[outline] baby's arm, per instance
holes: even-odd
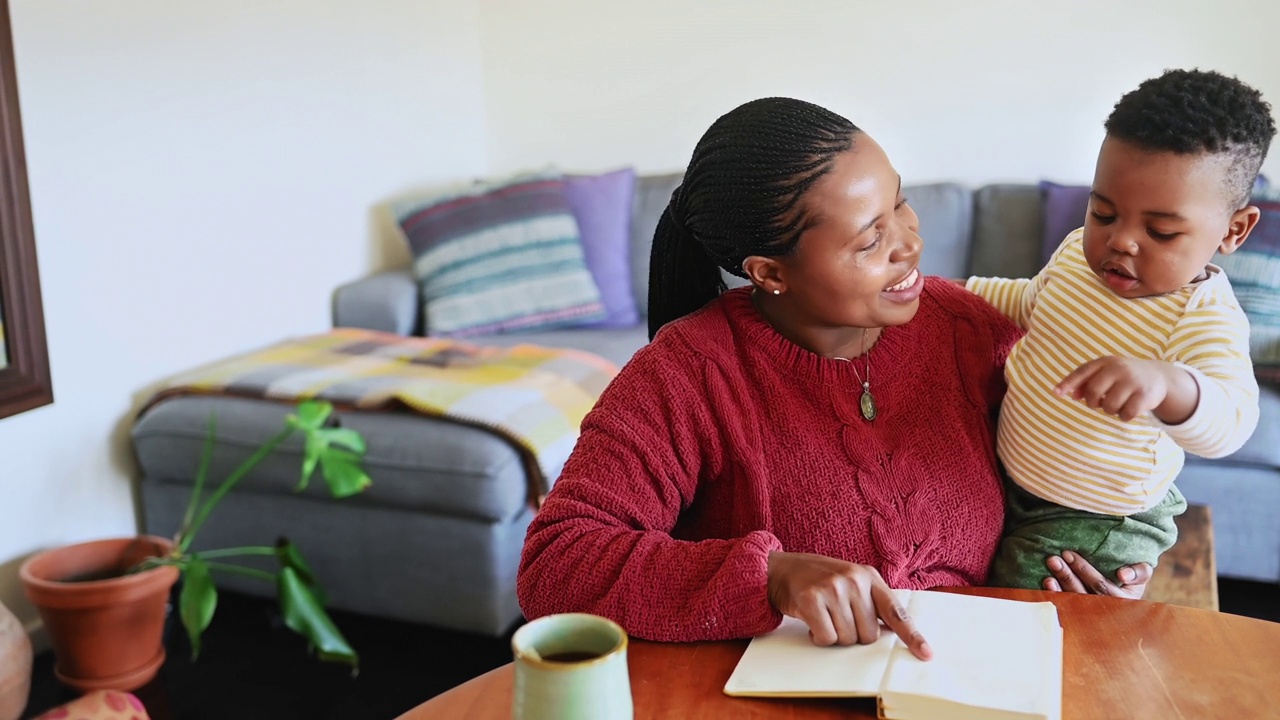
[[[980,296],[1013,322],[1021,329],[1025,330],[1034,307],[1037,294],[1043,286],[1043,272],[1034,278],[994,278],[970,277],[965,284],[966,289]]]
[[[965,284],[966,289],[980,296],[1023,330],[1027,329],[1040,292],[1046,285],[1049,272],[1058,261],[1064,250],[1073,240],[1078,240],[1078,233],[1073,233],[1066,238],[1040,272],[1031,278],[996,278],[970,277]]]
[[[1238,307],[1214,303],[1190,311],[1177,323],[1166,348],[1166,360],[1151,360],[1109,356],[1086,363],[1067,376],[1055,391],[1127,421],[1149,411],[1181,448],[1206,458],[1221,457],[1236,451],[1252,435],[1258,420],[1258,389],[1249,357],[1247,321]]]
[[[1160,414],[1155,415],[1165,424],[1165,431],[1184,449],[1202,457],[1215,458],[1233,453],[1245,443],[1255,430],[1259,417],[1258,388],[1249,354],[1249,323],[1238,306],[1224,303],[1206,305],[1189,311],[1177,324],[1168,344],[1166,354],[1171,363],[1189,376],[1196,387],[1196,399],[1183,422],[1172,421]]]

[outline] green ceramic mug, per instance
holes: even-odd
[[[515,666],[513,712],[514,720],[633,720],[633,709],[627,661],[628,636],[615,622],[590,614],[572,613],[547,616],[528,623],[517,630],[512,639]]]

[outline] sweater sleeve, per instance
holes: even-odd
[[[693,503],[699,483],[718,477],[723,456],[716,424],[708,408],[700,363],[678,358],[668,345],[646,347],[620,372],[585,419],[578,443],[527,534],[517,579],[517,594],[527,618],[562,612],[589,612],[616,620],[630,635],[649,640],[685,642],[750,637],[776,628],[782,619],[767,599],[767,557],[782,546],[773,534],[756,530],[738,538],[686,541],[672,537],[679,515]]]
[[[1206,303],[1187,312],[1176,325],[1169,341],[1166,359],[1189,371],[1199,387],[1199,401],[1191,417],[1177,425],[1166,425],[1152,418],[1182,449],[1207,458],[1223,457],[1238,450],[1252,434],[1259,420],[1259,392],[1249,353],[1249,328],[1247,319],[1236,304]]]

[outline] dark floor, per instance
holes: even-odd
[[[305,642],[279,623],[271,602],[225,592],[220,594],[218,612],[204,638],[205,651],[194,664],[190,661],[182,632],[171,633],[169,658],[157,679],[137,692],[155,720],[389,720],[433,696],[510,660],[509,638],[488,638],[336,612],[333,618],[361,656],[361,674],[353,679],[345,667],[317,662],[308,656]],[[1280,585],[1222,579],[1219,588],[1221,611],[1280,622]],[[28,718],[75,697],[53,678],[51,652],[36,657]]]
[[[353,678],[347,666],[319,662],[309,655],[305,640],[280,623],[273,601],[222,591],[213,622],[203,636],[203,650],[197,662],[190,661],[188,643],[181,627],[172,622],[168,634],[168,657],[157,678],[136,692],[154,720],[389,720],[436,695],[511,660],[510,636],[495,638],[448,631],[333,611],[332,618],[361,657],[360,674]],[[77,697],[54,678],[52,652],[36,655],[27,718]]]

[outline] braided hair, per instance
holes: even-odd
[[[726,289],[719,269],[746,279],[743,261],[753,255],[772,257],[790,254],[813,219],[802,201],[807,191],[828,172],[837,155],[852,148],[859,129],[844,117],[811,103],[787,98],[766,98],[745,103],[716,120],[697,143],[683,179],[658,222],[651,252],[649,292],[649,334],[651,339],[663,325],[699,309]]]
[[[1230,160],[1225,180],[1229,196],[1237,209],[1246,203],[1276,131],[1269,105],[1257,90],[1235,78],[1211,71],[1189,70],[1169,70],[1160,76],[1147,80],[1121,98],[1105,122],[1106,135],[1150,151],[1172,152],[1183,155],[1205,153],[1226,155]]]

